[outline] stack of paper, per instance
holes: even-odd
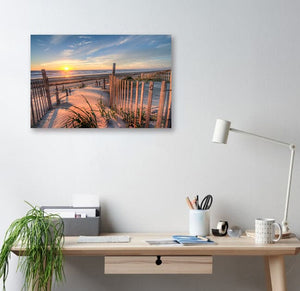
[[[71,208],[44,208],[44,213],[49,215],[50,214],[58,215],[63,218],[73,218],[78,217],[82,218],[91,217],[96,217],[96,208],[75,208],[77,209]]]

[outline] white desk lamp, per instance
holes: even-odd
[[[270,142],[285,146],[289,148],[291,152],[290,161],[288,180],[285,205],[284,217],[282,222],[282,226],[283,234],[288,235],[290,231],[287,220],[289,203],[290,193],[291,188],[292,174],[294,161],[295,149],[295,145],[284,142],[279,141],[271,138],[266,137],[251,133],[236,129],[230,127],[232,122],[220,119],[217,118],[212,142],[226,144],[228,139],[229,131],[239,133],[256,137]]]

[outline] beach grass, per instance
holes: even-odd
[[[85,107],[74,106],[68,110],[71,114],[66,117],[65,126],[67,128],[97,128],[98,126],[97,118],[94,110],[90,104],[86,97],[82,96],[85,100],[88,106],[88,109],[84,108]]]
[[[116,117],[116,112],[115,110],[106,108],[106,107],[101,99],[99,99],[97,105],[99,111],[101,115],[105,120],[107,122],[108,122],[112,119],[115,119]]]

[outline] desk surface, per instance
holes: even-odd
[[[156,246],[150,245],[145,241],[148,240],[166,238],[171,238],[173,234],[167,233],[115,233],[109,234],[100,234],[103,235],[128,235],[131,239],[129,243],[77,243],[77,237],[65,237],[65,241],[63,249],[63,254],[67,256],[136,256],[159,255],[176,256],[197,255],[250,256],[253,256],[297,255],[300,251],[300,242],[297,238],[281,239],[278,243],[267,245],[259,245],[255,244],[254,239],[244,236],[239,238],[221,237],[210,237],[217,243],[213,245],[181,246],[183,245],[165,246]],[[22,254],[22,249],[15,247],[12,250],[15,254],[20,255]]]

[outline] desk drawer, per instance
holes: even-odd
[[[104,273],[107,274],[212,274],[212,256],[105,256],[105,268]]]

